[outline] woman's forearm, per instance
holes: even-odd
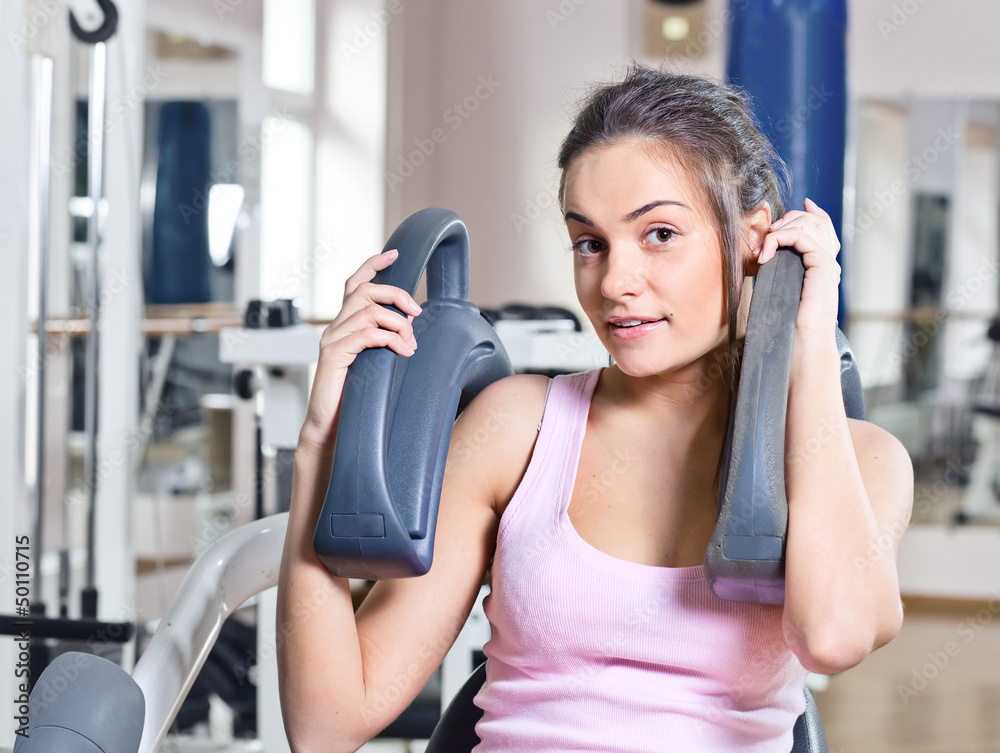
[[[868,556],[880,538],[880,525],[867,494],[844,408],[840,380],[840,361],[832,330],[829,337],[797,332],[786,427],[786,487],[789,515],[786,549],[786,594],[783,621],[786,639],[808,670],[832,673],[854,665],[875,648],[876,641],[895,617],[889,613],[898,601],[898,584],[894,556],[885,556],[870,562]]]
[[[300,441],[295,457],[291,507],[279,578],[276,629],[280,695],[287,737],[295,753],[313,753],[357,749],[366,739],[367,731],[358,711],[363,707],[365,689],[360,647],[348,580],[331,576],[316,556],[312,544],[313,533],[326,492],[333,454]]]

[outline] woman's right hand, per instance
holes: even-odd
[[[305,419],[299,438],[300,447],[304,443],[325,453],[332,451],[338,415],[348,368],[363,348],[388,347],[400,355],[411,356],[417,348],[411,321],[422,310],[406,291],[394,286],[371,283],[377,272],[388,267],[399,255],[395,249],[371,257],[346,281],[344,299],[340,312],[322,334],[318,361]],[[410,315],[405,318],[381,304],[390,304]]]

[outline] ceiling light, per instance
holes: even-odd
[[[680,16],[667,16],[662,23],[662,34],[667,40],[674,41],[684,40],[689,35],[690,29],[690,24],[687,18]]]

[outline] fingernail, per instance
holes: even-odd
[[[414,350],[418,347],[417,342],[414,336],[411,334],[409,341]]]
[[[384,252],[382,252],[386,255],[394,255],[398,254],[398,253],[397,249],[391,249]]]
[[[415,312],[415,315],[422,313],[422,308],[415,301],[411,300],[411,310]]]

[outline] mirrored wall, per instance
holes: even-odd
[[[1000,101],[916,99],[912,100],[862,100],[857,107],[855,170],[853,226],[845,230],[848,333],[860,361],[870,418],[904,439],[914,460],[919,483],[946,483],[950,493],[936,495],[934,504],[915,507],[915,522],[921,515],[937,521],[1000,522],[1000,476],[992,471],[992,455],[1000,449],[990,438],[1000,423],[998,384],[991,376],[997,351],[995,320],[1000,296],[1000,159]],[[989,483],[970,497],[971,479],[985,473]]]

